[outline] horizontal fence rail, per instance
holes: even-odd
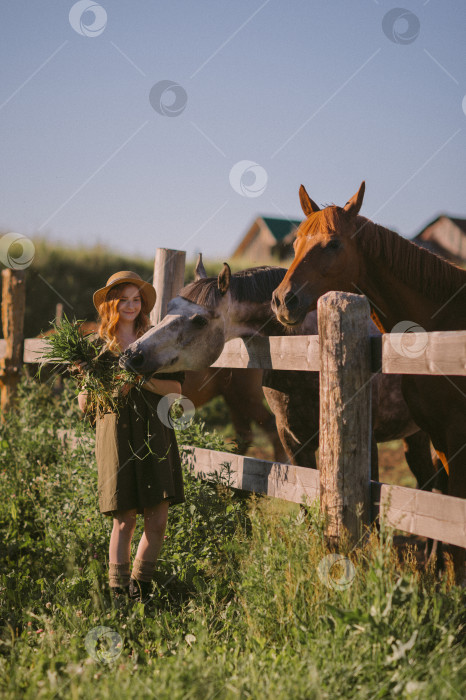
[[[387,333],[382,336],[382,373],[441,375],[466,375],[466,331],[443,331],[440,332],[391,334]]]
[[[439,540],[466,548],[466,500],[460,498],[394,485],[383,484],[371,481],[371,491],[373,503],[380,503],[380,513],[384,515],[388,524],[398,529],[417,535]]]
[[[183,457],[192,472],[207,479],[210,473],[219,472],[219,464],[230,464],[231,476],[230,485],[234,488],[245,490],[266,495],[296,503],[303,503],[303,496],[315,501],[320,495],[320,485],[319,472],[314,469],[257,459],[229,453],[187,446],[183,446]]]
[[[254,368],[284,370],[320,371],[320,348],[318,334],[309,336],[291,336],[253,337],[245,340],[237,338],[226,343],[223,351],[212,367],[244,368]]]
[[[441,332],[392,334],[371,337],[372,370],[376,371],[381,368],[382,372],[388,374],[413,374],[466,376],[466,331],[445,331]],[[256,368],[282,370],[320,371],[320,350],[318,334],[308,336],[290,336],[254,337],[246,340],[238,339],[231,340],[226,343],[223,351],[212,367],[241,368]],[[37,363],[43,360],[43,354],[47,347],[47,340],[42,338],[30,338],[24,340],[23,362],[28,363]],[[0,339],[0,359],[5,355],[6,341]]]
[[[320,474],[318,470],[236,455],[229,453],[187,446],[183,446],[183,459],[192,472],[207,480],[220,471],[220,465],[229,463],[231,472],[230,487],[245,490],[299,504],[309,503],[320,497]],[[387,524],[397,529],[429,538],[441,540],[450,544],[466,547],[466,500],[462,499],[400,486],[384,484],[371,480],[371,502],[373,514],[379,510]]]

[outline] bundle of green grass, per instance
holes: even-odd
[[[46,338],[48,347],[42,355],[43,360],[39,369],[39,375],[44,362],[51,363],[56,371],[61,374],[70,372],[76,383],[76,394],[87,391],[88,397],[85,414],[94,421],[97,411],[104,413],[109,411],[118,412],[127,399],[120,391],[127,382],[133,384],[137,389],[141,388],[146,378],[129,370],[120,368],[109,353],[102,353],[102,346],[91,339],[92,332],[84,335],[82,331],[83,320],[69,320],[65,314],[60,324],[52,321],[53,333]],[[79,365],[83,367],[79,372]]]

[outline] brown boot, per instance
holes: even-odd
[[[129,591],[130,587],[129,585],[124,587],[110,587],[111,597],[115,605],[115,607],[119,607],[125,605],[129,600],[130,596]]]
[[[144,604],[148,603],[152,598],[152,582],[141,581],[132,577],[131,577],[129,585],[129,595],[130,599],[136,602],[140,602]]]

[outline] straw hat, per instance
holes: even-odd
[[[147,312],[153,308],[156,300],[156,292],[154,287],[143,280],[137,273],[130,271],[120,271],[113,274],[107,281],[106,286],[96,291],[93,295],[93,301],[97,311],[99,306],[106,298],[108,291],[117,285],[124,283],[136,285],[140,290],[141,295],[144,300]]]

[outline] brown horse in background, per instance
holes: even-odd
[[[279,439],[274,416],[265,406],[262,385],[263,370],[257,369],[250,370],[234,368],[208,368],[204,370],[187,370],[182,388],[183,395],[187,397],[197,408],[204,405],[217,396],[223,396],[230,413],[235,432],[240,454],[246,454],[253,441],[252,421],[255,421],[268,438],[274,449],[274,460],[281,462],[286,461],[286,454]]]
[[[365,186],[363,182],[358,192],[342,207],[333,205],[321,210],[309,196],[304,187],[300,187],[300,200],[306,218],[299,227],[294,245],[295,258],[283,280],[273,294],[273,307],[279,321],[289,326],[299,323],[309,311],[316,308],[318,298],[329,291],[336,290],[365,294],[370,304],[373,318],[383,331],[396,333],[406,328],[407,322],[418,331],[449,331],[466,329],[466,271],[415,245],[394,232],[358,215],[362,204]],[[402,381],[403,394],[417,424],[429,434],[448,474],[448,495],[466,498],[466,377],[442,376],[404,375]],[[457,575],[460,579],[463,573],[465,549],[454,547],[453,554]]]

